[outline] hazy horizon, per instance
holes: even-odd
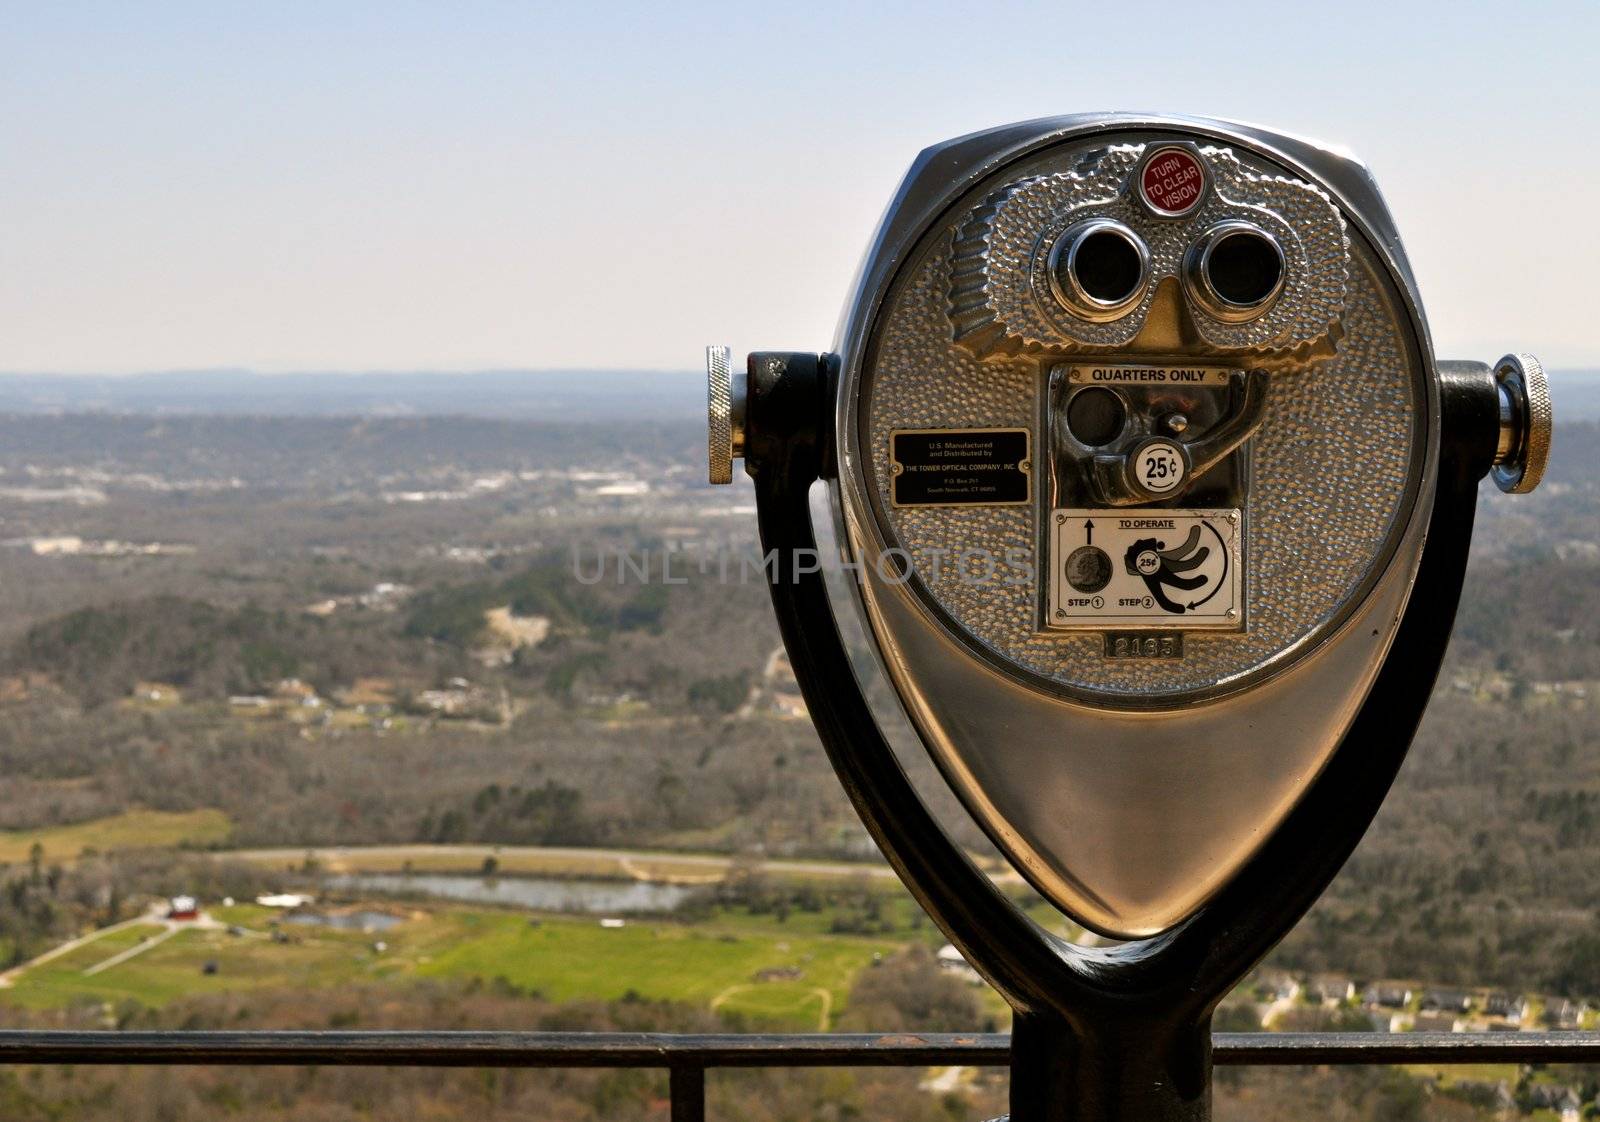
[[[568,423],[615,421],[704,424],[705,378],[700,370],[582,369],[509,369],[468,372],[406,371],[334,371],[262,372],[234,369],[103,374],[0,373],[0,413],[37,415],[98,414],[141,416],[424,417],[457,416]],[[1600,369],[1552,371],[1552,395],[1559,423],[1600,420]]]

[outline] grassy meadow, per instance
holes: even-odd
[[[209,909],[220,927],[181,926],[164,939],[165,925],[152,921],[111,930],[59,957],[23,971],[0,994],[0,1002],[38,1009],[97,1002],[157,1006],[197,994],[255,989],[329,987],[354,982],[440,978],[505,984],[552,1000],[613,999],[629,995],[682,1002],[795,1028],[826,1028],[844,1003],[856,973],[907,942],[908,938],[827,935],[744,915],[688,925],[664,920],[629,920],[621,929],[605,928],[588,917],[533,916],[520,912],[450,907],[398,910],[404,921],[386,931],[369,933],[280,923],[287,943],[269,937],[281,914],[252,904]],[[151,947],[107,968],[101,964],[147,940]]]
[[[39,845],[45,863],[57,863],[75,860],[87,851],[104,853],[119,850],[210,846],[226,841],[231,831],[231,824],[226,814],[213,808],[173,813],[144,809],[133,809],[119,814],[64,826],[0,832],[0,864],[22,864],[30,861],[34,845]]]

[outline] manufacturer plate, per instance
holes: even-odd
[[[1230,509],[1163,510],[1058,509],[1051,513],[1050,568],[1047,593],[1047,623],[1054,628],[1083,630],[1092,629],[1235,630],[1243,628],[1243,586],[1240,543],[1241,511]]]
[[[891,434],[890,461],[894,507],[945,505],[1015,505],[1028,503],[1031,497],[1028,429],[993,429],[898,430]]]

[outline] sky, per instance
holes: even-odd
[[[339,3],[86,3],[0,0],[0,371],[105,373],[226,367],[266,370],[694,369],[708,341],[750,349],[826,349],[860,253],[902,174],[924,145],[1021,118],[1104,109],[1162,110],[1245,119],[1347,146],[1373,167],[1413,260],[1441,357],[1493,359],[1510,350],[1532,350],[1553,367],[1600,366],[1600,206],[1600,2],[1144,4],[742,3]]]

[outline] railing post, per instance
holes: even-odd
[[[674,1066],[669,1069],[670,1122],[705,1122],[705,1068],[698,1066]]]

